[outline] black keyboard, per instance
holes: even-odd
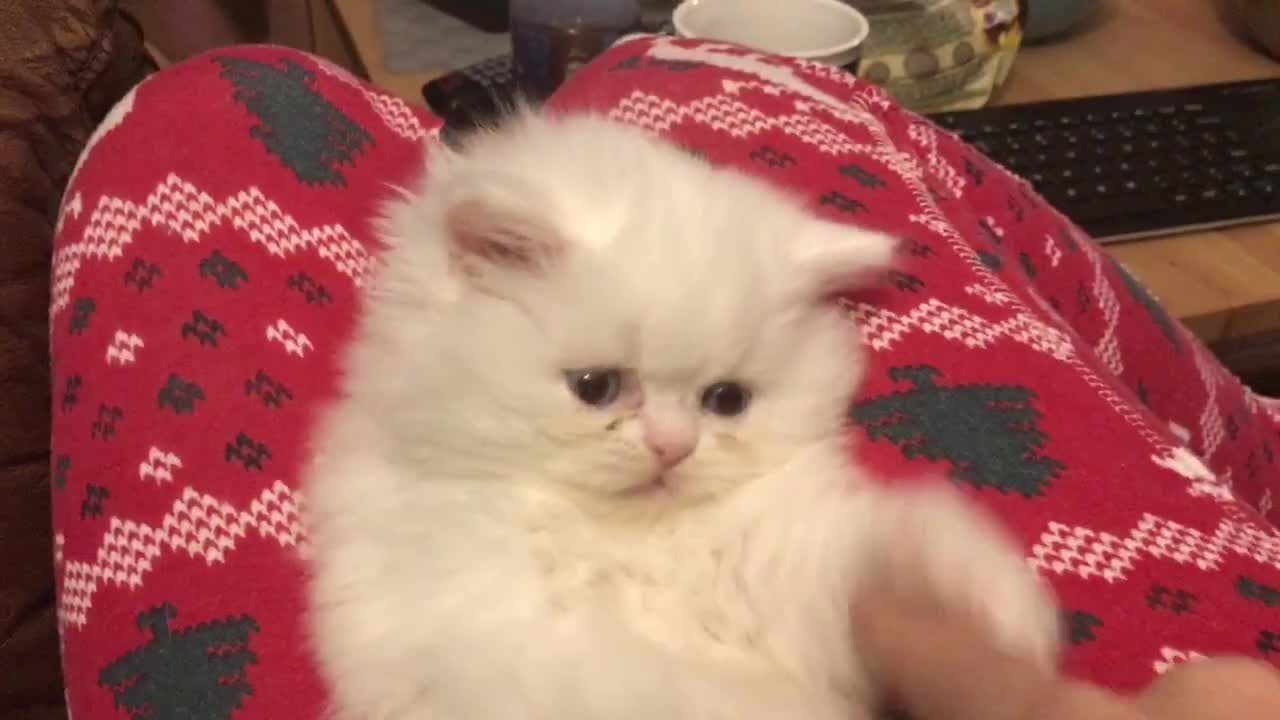
[[[1099,241],[1108,242],[1280,218],[1280,79],[1263,80],[1012,105],[933,115],[931,119],[1031,183],[1052,204]]]

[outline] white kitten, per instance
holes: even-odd
[[[476,136],[460,153],[434,147],[425,183],[390,206],[383,268],[351,347],[342,396],[325,416],[314,440],[318,453],[306,477],[314,555],[310,618],[316,654],[343,720],[844,720],[868,717],[873,699],[850,636],[846,604],[890,556],[915,552],[930,590],[946,603],[983,614],[1007,647],[1051,663],[1058,645],[1052,600],[996,526],[946,492],[890,492],[873,486],[850,462],[844,422],[863,368],[856,329],[828,296],[867,281],[890,263],[895,244],[885,236],[814,219],[797,201],[759,181],[709,165],[641,132],[594,118],[525,116],[500,130]]]

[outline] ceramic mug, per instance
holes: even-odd
[[[687,0],[676,8],[671,19],[678,36],[734,43],[762,51],[829,64],[856,72],[863,44],[870,30],[866,16],[840,0]]]

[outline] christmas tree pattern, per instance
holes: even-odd
[[[989,269],[994,272],[1000,272],[1003,268],[1003,262],[1000,257],[986,250],[979,249],[975,251],[980,261]]]
[[[1095,630],[1103,625],[1101,618],[1082,610],[1069,609],[1062,612],[1063,624],[1065,625],[1067,637],[1070,643],[1077,646],[1087,642],[1097,641]]]
[[[841,175],[852,179],[864,188],[871,190],[876,190],[886,188],[887,184],[880,176],[870,171],[855,163],[850,163],[840,167],[839,171]]]
[[[215,60],[222,68],[221,76],[235,87],[233,98],[258,119],[259,123],[250,132],[304,184],[346,186],[346,180],[338,168],[353,165],[356,157],[374,142],[372,136],[313,88],[314,73],[288,59],[277,65],[236,57],[220,57]]]
[[[1019,261],[1028,277],[1034,279],[1038,273],[1038,271],[1030,255],[1024,251],[1019,254]]]
[[[1273,607],[1280,608],[1280,589],[1265,584],[1244,576],[1238,576],[1235,587],[1236,591],[1244,598],[1255,601],[1269,608]]]
[[[1071,232],[1066,225],[1059,224],[1056,230],[1056,235],[1060,246],[1066,249],[1068,253],[1075,253],[1080,250],[1080,246]]]
[[[913,388],[860,402],[852,409],[852,420],[863,428],[871,440],[886,439],[900,447],[904,457],[949,462],[951,478],[981,488],[991,487],[1004,494],[1014,492],[1028,498],[1043,495],[1048,485],[1062,474],[1064,464],[1042,453],[1048,437],[1037,425],[1042,416],[1034,405],[1036,394],[1022,386],[977,384],[946,386],[937,382],[942,373],[929,365],[891,368],[888,375],[896,382],[908,382]]]
[[[116,706],[126,711],[132,720],[229,720],[253,690],[246,677],[246,667],[257,663],[257,657],[248,647],[250,635],[259,631],[257,623],[247,616],[206,623],[179,630],[172,629],[169,624],[178,614],[173,606],[166,604],[143,612],[137,616],[137,629],[150,632],[152,639],[141,647],[129,652],[103,668],[99,676],[99,685],[113,692]]]
[[[1182,349],[1174,322],[1161,305],[1119,262],[1111,258],[1111,263],[1129,294],[1145,309],[1165,337],[1173,347],[1176,352],[1181,353]]]

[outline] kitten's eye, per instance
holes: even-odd
[[[622,385],[621,371],[610,369],[592,369],[594,370],[566,371],[566,378],[570,388],[579,399],[586,404],[596,407],[602,407],[610,404],[618,398]]]
[[[741,384],[734,382],[720,382],[707,387],[703,393],[701,402],[704,409],[714,414],[729,417],[738,415],[745,411],[750,401],[750,392]]]

